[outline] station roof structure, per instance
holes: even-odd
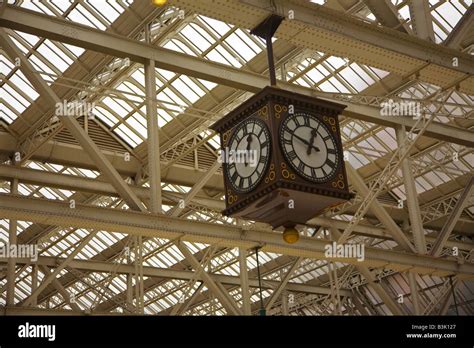
[[[33,0],[7,0],[0,7],[0,245],[8,246],[11,227],[16,227],[17,243],[38,245],[38,262],[16,259],[14,303],[7,304],[7,258],[0,255],[0,305],[5,313],[33,314],[82,313],[216,315],[257,313],[262,304],[257,276],[257,249],[264,307],[269,315],[307,315],[474,314],[474,206],[473,197],[474,8],[470,0],[331,0],[327,1],[285,0],[168,0],[164,6],[153,6],[149,1]],[[216,163],[220,141],[208,127],[269,83],[265,41],[250,34],[250,30],[272,12],[286,17],[272,40],[279,88],[346,104],[340,119],[347,170],[355,199],[309,221],[301,230],[301,241],[294,245],[285,244],[268,225],[221,216],[225,196],[221,170]],[[416,142],[350,236],[349,242],[365,244],[365,260],[359,263],[327,259],[323,247],[346,229],[362,201],[398,149],[415,136]],[[409,131],[418,121],[411,117],[381,115],[380,108],[389,101],[421,106],[421,118],[431,119],[420,137]],[[151,160],[159,164],[163,215],[150,214]],[[54,112],[61,102],[88,107],[87,112],[65,124]],[[159,128],[159,146],[149,146],[147,104],[155,105]],[[153,66],[156,95],[150,95],[146,80],[150,61]],[[407,246],[398,242],[406,237]]]

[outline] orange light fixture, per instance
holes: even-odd
[[[283,233],[283,237],[284,241],[290,244],[296,243],[299,239],[299,233],[297,229],[293,227],[286,227]]]
[[[166,4],[167,2],[167,0],[151,0],[151,3],[156,6],[159,7],[160,7]]]

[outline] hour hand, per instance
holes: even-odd
[[[296,138],[303,142],[305,144],[309,146],[307,147],[314,148],[316,152],[319,152],[320,150],[319,148],[315,146],[311,143],[303,138],[293,133],[292,135]]]
[[[316,138],[317,133],[318,132],[314,129],[311,130],[311,136],[308,145],[307,151],[307,155],[310,155],[311,153],[311,152],[315,138]],[[319,150],[316,146],[316,151],[318,152]]]
[[[245,166],[248,166],[248,158],[250,154],[251,144],[252,140],[252,136],[250,133],[247,137],[247,150],[246,148],[247,152],[245,158]]]

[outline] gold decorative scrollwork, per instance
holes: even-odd
[[[270,165],[269,172],[269,173],[267,177],[265,177],[264,182],[268,184],[269,182],[274,180],[276,175],[275,171],[275,167],[273,163]]]
[[[262,117],[263,119],[268,120],[268,106],[266,105],[264,106],[257,111],[258,116]]]
[[[294,180],[296,178],[295,174],[291,173],[287,168],[286,164],[282,162],[280,165],[281,169],[281,173],[283,177],[283,178],[288,179]]]
[[[276,104],[274,105],[275,117],[279,119],[280,117],[281,112],[285,112],[289,109],[286,106],[278,104]]]
[[[226,145],[229,139],[229,136],[231,132],[231,129],[228,130],[222,134],[222,138],[224,145]]]
[[[237,195],[233,195],[231,190],[228,190],[227,193],[227,200],[229,204],[233,204],[234,203],[238,200],[238,196]]]

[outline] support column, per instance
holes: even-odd
[[[7,265],[7,287],[6,306],[14,306],[15,290],[15,279],[16,259],[12,257],[9,257]],[[17,242],[17,220],[11,219],[9,221],[9,242],[7,247],[16,246]],[[13,179],[10,184],[10,193],[14,195],[18,194],[18,179]]]
[[[139,260],[138,258],[139,264],[138,263],[139,269],[139,283],[138,281],[139,287],[139,304],[140,314],[144,314],[144,286],[143,265],[143,237],[138,235]]]
[[[133,306],[133,276],[131,273],[127,273],[126,279],[127,283],[126,294],[126,304],[128,309],[132,312]],[[131,251],[129,248],[127,256],[127,264],[131,265]]]
[[[415,273],[411,272],[408,272],[408,277],[411,293],[411,298],[413,303],[415,316],[416,315],[421,315],[420,301],[419,298],[418,289],[416,281],[416,277]]]
[[[288,296],[288,293],[285,289],[282,293],[281,297],[282,309],[282,315],[287,316],[289,315]]]
[[[34,265],[32,266],[31,279],[31,294],[33,294],[36,289],[38,285],[38,265]],[[37,296],[34,296],[32,300],[32,306],[37,306]]]
[[[421,217],[417,193],[415,183],[415,179],[411,170],[410,160],[407,156],[401,163],[401,167],[407,199],[406,199],[410,221],[410,226],[413,234],[415,247],[418,253],[422,254],[426,254],[427,250],[425,236]],[[404,127],[396,127],[396,135],[399,146],[406,141],[406,132]]]
[[[418,201],[418,195],[416,192],[415,178],[411,170],[410,158],[406,157],[402,162],[401,166],[403,177],[403,183],[405,186],[405,192],[407,199],[408,213],[410,217],[410,225],[413,235],[416,251],[420,254],[427,254],[425,235],[425,232],[423,228],[423,223],[421,219],[420,208]],[[405,127],[397,127],[395,130],[399,147],[406,141],[406,134]]]
[[[162,213],[162,207],[161,178],[160,161],[159,130],[156,98],[155,61],[153,60],[146,60],[144,65],[145,77],[146,108],[147,118],[147,136],[148,170],[150,185],[150,209],[152,213]],[[149,26],[147,25],[145,29],[145,38],[147,43],[151,42]]]
[[[435,38],[430,8],[430,4],[428,0],[411,0],[408,1],[413,30],[417,37],[428,41],[435,42]]]
[[[144,295],[143,272],[143,241],[142,236],[136,236],[135,239],[135,261],[134,259],[135,265],[135,297],[136,303],[135,312],[138,314],[144,314]]]
[[[247,250],[243,248],[239,248],[239,253],[240,275],[241,287],[243,303],[242,307],[242,311],[244,315],[251,315],[251,306],[250,301],[249,282],[248,278],[247,259]]]

